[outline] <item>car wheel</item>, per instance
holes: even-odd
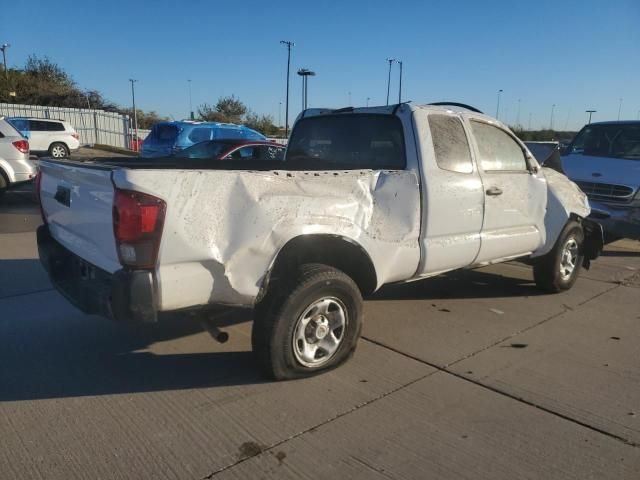
[[[581,225],[574,221],[569,221],[562,231],[553,249],[547,254],[534,262],[534,277],[537,287],[546,292],[555,293],[570,289],[577,279],[584,257],[582,251],[582,246],[584,239],[584,233]]]
[[[65,158],[69,156],[69,151],[66,145],[62,143],[58,142],[51,144],[48,151],[49,155],[54,158]]]
[[[2,172],[0,170],[0,197],[1,199],[4,195],[8,187],[8,183]]]
[[[345,362],[354,352],[362,327],[362,297],[359,289],[353,280],[343,272],[327,265],[317,264],[305,264],[289,285],[273,284],[269,287],[275,294],[267,296],[256,309],[256,316],[252,331],[253,350],[260,367],[270,377],[279,380],[308,377],[334,368]]]

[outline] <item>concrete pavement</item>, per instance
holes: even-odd
[[[40,216],[27,194],[9,192],[0,212],[0,478],[240,478],[435,478],[508,479],[517,478],[640,479],[640,268],[640,242],[624,241],[613,244],[568,293],[542,296],[532,285],[531,268],[515,263],[450,274],[422,282],[386,288],[367,300],[364,335],[354,359],[339,370],[304,381],[268,383],[254,369],[250,352],[251,311],[235,311],[224,320],[231,337],[227,344],[216,344],[193,322],[170,322],[135,329],[79,313],[53,290],[37,262],[33,229]]]

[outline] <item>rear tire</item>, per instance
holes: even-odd
[[[54,142],[56,143],[51,144],[48,151],[49,155],[54,158],[65,158],[69,157],[69,151],[68,147],[64,144],[59,142]]]
[[[0,169],[0,198],[2,198],[6,192],[6,191],[8,187],[8,182],[5,177],[2,171]]]
[[[323,264],[307,264],[302,266],[292,280],[271,283],[266,297],[256,308],[252,332],[252,344],[255,357],[260,367],[266,375],[277,380],[301,378],[310,376],[336,368],[353,355],[362,327],[362,297],[359,289],[353,280],[341,271]]]
[[[556,293],[570,289],[576,281],[584,258],[582,251],[582,246],[584,239],[584,233],[581,225],[575,221],[571,220],[565,226],[552,250],[544,256],[536,260],[533,267],[535,281],[538,288],[549,293]]]

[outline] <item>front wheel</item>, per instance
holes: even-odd
[[[332,369],[345,362],[354,352],[362,327],[362,299],[359,289],[352,279],[340,270],[321,264],[304,264],[288,287],[277,283],[270,286],[274,293],[268,295],[257,309],[252,332],[252,341],[254,353],[259,365],[267,375],[278,380],[300,378],[309,376]]]
[[[49,149],[49,154],[54,158],[65,158],[69,156],[69,151],[66,145],[62,143],[57,142],[52,144]]]
[[[574,221],[569,221],[562,231],[553,249],[544,256],[536,260],[533,268],[535,281],[538,288],[549,293],[555,293],[570,289],[576,281],[584,258],[582,251],[584,237],[584,233],[581,225]]]

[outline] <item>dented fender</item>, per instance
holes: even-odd
[[[120,170],[114,173],[114,182],[118,187],[133,189],[161,197],[168,205],[159,255],[157,277],[161,310],[170,310],[212,303],[250,306],[254,304],[267,275],[281,249],[293,238],[309,235],[338,235],[358,245],[368,254],[375,268],[377,285],[409,278],[415,273],[419,262],[420,196],[417,174],[413,171],[377,170],[328,171],[324,172],[272,171],[175,170],[172,176],[161,170]]]

